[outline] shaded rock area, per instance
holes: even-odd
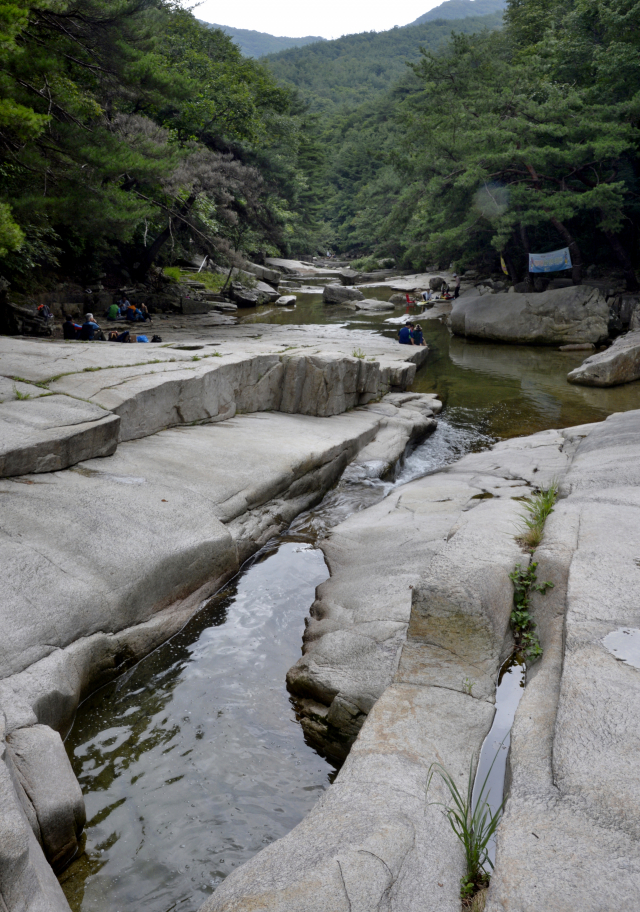
[[[606,350],[590,356],[583,363],[568,374],[567,378],[570,383],[588,386],[607,387],[631,382],[640,379],[640,329],[621,336]]]
[[[506,293],[461,298],[454,303],[449,320],[450,329],[455,334],[472,338],[523,344],[551,345],[569,343],[598,343],[608,336],[609,307],[605,298],[599,289],[582,286],[572,286],[539,293],[512,294]]]

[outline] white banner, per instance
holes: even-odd
[[[572,268],[572,263],[569,248],[565,248],[547,253],[535,254],[529,254],[529,273],[542,273],[560,271]]]

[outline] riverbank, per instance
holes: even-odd
[[[426,784],[431,764],[439,761],[462,783],[490,727],[498,669],[511,644],[509,621],[513,592],[509,574],[516,562],[528,563],[513,537],[523,495],[558,480],[561,495],[535,560],[539,579],[555,583],[552,592],[533,601],[544,656],[532,669],[513,726],[508,803],[499,829],[496,868],[487,900],[487,910],[622,909],[638,891],[640,863],[636,830],[640,733],[636,720],[640,697],[637,660],[608,649],[604,639],[621,627],[631,635],[638,631],[636,551],[640,542],[639,482],[640,412],[631,412],[600,423],[503,443],[485,454],[468,456],[446,471],[412,483],[379,505],[348,520],[331,535],[328,551],[342,556],[329,581],[319,587],[306,654],[297,665],[296,688],[304,674],[320,711],[326,693],[336,692],[324,721],[330,718],[334,702],[357,707],[367,718],[334,784],[300,826],[229,877],[203,907],[205,911],[354,909],[459,910],[459,885],[464,869],[462,849],[434,801],[449,801],[448,792],[434,782],[427,800]],[[418,581],[396,575],[389,588],[404,594],[404,615],[393,619],[408,626],[405,643],[394,641],[386,661],[376,667],[355,641],[367,621],[378,623],[379,606],[370,597],[372,567],[389,546],[379,531],[403,513],[406,554],[430,539],[432,553],[422,555]],[[348,714],[333,712],[334,732]],[[344,649],[344,634],[357,648]],[[382,694],[373,702],[372,683]],[[353,733],[343,722],[342,737]],[[326,621],[334,631],[319,630]]]
[[[84,820],[84,803],[59,736],[68,730],[79,702],[96,688],[121,673],[180,629],[200,604],[236,572],[243,561],[305,509],[318,502],[353,460],[381,474],[401,457],[408,445],[434,430],[435,397],[411,393],[383,399],[390,388],[402,388],[415,376],[415,363],[403,361],[398,346],[366,335],[357,358],[347,349],[355,343],[326,334],[326,348],[296,349],[290,332],[283,347],[281,332],[267,330],[200,361],[202,347],[136,350],[133,346],[69,345],[2,338],[2,364],[9,401],[0,406],[9,434],[4,435],[4,477],[1,481],[4,581],[0,610],[4,634],[0,656],[0,703],[3,721],[2,798],[7,807],[0,859],[2,894],[8,909],[20,908],[20,895],[45,908],[67,908],[44,857],[59,871],[77,851]],[[66,417],[79,411],[83,420],[75,423]]]

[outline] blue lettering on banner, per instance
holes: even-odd
[[[529,254],[529,272],[534,273],[542,273],[559,271],[572,268],[572,263],[569,248],[562,249],[542,254]]]

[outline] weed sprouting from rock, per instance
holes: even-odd
[[[451,796],[451,804],[432,802],[441,806],[455,834],[462,844],[465,852],[466,873],[461,880],[460,894],[465,907],[471,909],[474,896],[488,886],[490,878],[489,868],[493,869],[493,864],[489,857],[489,843],[497,828],[504,805],[504,799],[494,813],[488,802],[488,781],[498,754],[497,753],[486,775],[475,803],[473,801],[474,779],[473,760],[471,761],[465,793],[460,791],[453,777],[442,764],[436,762],[430,765],[426,789],[428,794],[433,776],[437,771]]]
[[[364,360],[366,356],[366,354],[362,349],[358,348],[353,350],[352,355],[355,358],[362,360]]]
[[[536,571],[538,564],[534,561],[527,567],[523,568],[521,564],[517,564],[513,571],[509,576],[514,585],[514,593],[513,597],[514,607],[511,613],[510,620],[515,642],[515,648],[526,660],[534,661],[542,655],[542,648],[536,632],[536,626],[530,613],[530,596],[532,592],[546,593],[547,589],[553,588],[554,584],[549,581],[542,583],[537,583]]]
[[[558,485],[556,481],[552,481],[548,488],[541,490],[531,498],[523,503],[526,513],[521,515],[522,526],[517,538],[528,550],[532,551],[539,546],[542,540],[546,520],[553,511],[558,492]]]

